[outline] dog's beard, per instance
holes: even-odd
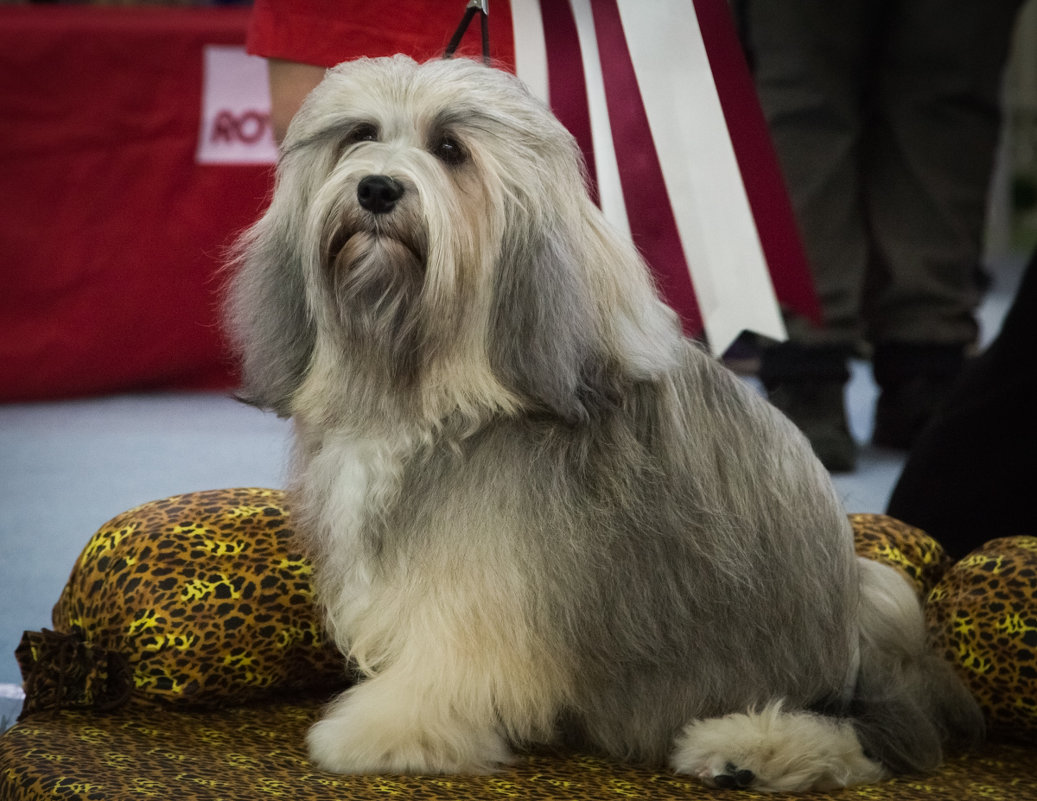
[[[365,176],[387,167],[360,160],[344,164],[318,197],[320,238],[326,243],[322,262],[324,302],[331,304],[341,340],[341,352],[366,380],[393,392],[429,389],[428,375],[443,373],[448,362],[473,366],[474,354],[465,351],[469,331],[480,341],[483,336],[486,297],[484,253],[497,247],[487,244],[487,214],[478,201],[483,195],[478,180],[448,178],[416,159],[401,156],[388,170],[406,189],[403,196],[391,211],[377,214],[364,210],[357,201],[357,182]],[[431,207],[424,201],[431,197],[437,200]]]
[[[372,367],[384,369],[393,383],[412,383],[416,378],[420,361],[420,317],[416,310],[422,290],[426,266],[418,252],[403,241],[363,230],[350,236],[332,257],[329,266],[340,318],[339,323],[352,346],[370,351],[364,360]]]

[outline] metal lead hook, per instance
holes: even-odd
[[[468,0],[465,12],[461,22],[450,41],[444,53],[444,58],[452,58],[457,49],[463,36],[476,13],[480,14],[483,62],[489,66],[490,61],[488,24],[489,0]]]

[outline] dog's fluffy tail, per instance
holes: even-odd
[[[942,762],[945,744],[969,746],[982,738],[984,726],[982,714],[977,704],[948,663],[927,647],[925,625],[920,605],[909,582],[893,568],[861,557],[861,609],[860,613],[861,653],[860,669],[851,713],[854,727],[865,752],[896,773],[932,770]]]

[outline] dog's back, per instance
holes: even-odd
[[[844,782],[823,775],[813,786],[875,779],[884,769],[894,772],[929,770],[941,763],[945,743],[973,741],[983,730],[979,709],[947,663],[927,650],[920,604],[907,580],[892,569],[855,556],[849,523],[830,482],[798,430],[700,350],[689,343],[680,367],[665,380],[626,387],[620,403],[592,417],[583,430],[545,436],[534,448],[544,485],[526,481],[543,526],[535,552],[546,555],[538,568],[554,580],[531,579],[559,592],[542,598],[545,632],[561,626],[555,647],[569,649],[576,681],[566,718],[582,738],[621,758],[657,761],[671,752],[675,735],[689,720],[720,717],[780,701],[786,717],[815,722],[821,709],[853,725],[838,729],[850,752]],[[762,776],[767,767],[742,769]],[[498,443],[494,452],[517,452]],[[780,725],[773,736],[788,737]]]
[[[569,524],[572,536],[588,544],[589,558],[569,564],[574,586],[588,585],[587,598],[558,598],[580,610],[562,639],[574,645],[582,720],[590,739],[619,757],[656,760],[668,756],[675,733],[692,718],[717,716],[783,697],[802,707],[845,694],[853,660],[854,618],[858,601],[851,529],[827,478],[796,429],[694,345],[688,344],[680,367],[665,380],[635,385],[624,391],[622,404],[598,416],[566,446],[568,482],[579,474],[582,484],[567,498],[557,525]]]

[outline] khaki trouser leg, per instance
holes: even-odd
[[[863,309],[866,338],[875,343],[897,343],[972,344],[978,331],[974,313],[980,297],[975,280],[980,261],[989,187],[1000,131],[1001,78],[1020,1],[1016,0],[907,0],[891,4],[874,85],[873,120],[865,140],[861,172],[872,243],[872,256]]]
[[[798,219],[826,323],[818,330],[799,320],[789,320],[791,339],[804,345],[854,345],[862,336],[877,342],[966,343],[975,338],[975,284],[990,173],[999,130],[998,93],[1008,42],[1020,0],[785,0],[747,0],[746,22],[758,89]]]

